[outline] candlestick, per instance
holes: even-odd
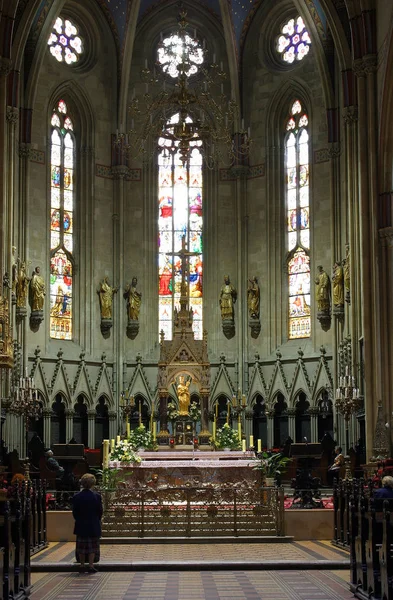
[[[157,425],[156,421],[153,421],[153,441],[156,441],[156,437]]]
[[[238,418],[238,432],[239,442],[242,438],[242,434],[241,419],[240,414],[239,413]]]
[[[262,451],[262,441],[263,440],[259,439],[257,441],[257,451],[260,452]]]
[[[103,441],[103,468],[108,468],[109,464],[109,441],[110,440],[106,439],[104,440]]]
[[[242,441],[242,451],[245,452],[246,452],[246,441],[244,438]]]
[[[117,446],[120,442],[120,438],[121,440],[120,435],[117,435],[116,438],[116,444]]]
[[[127,421],[126,426],[126,436],[128,440],[130,437],[130,423],[131,422]]]
[[[242,398],[242,405],[245,409],[246,405],[246,397],[243,393]]]
[[[113,452],[115,448],[115,440],[113,439],[111,439],[111,452]]]
[[[216,418],[215,416],[213,423],[213,431],[212,436],[214,442],[216,439]]]
[[[253,447],[254,445],[254,436],[252,435],[250,435],[250,447]]]
[[[217,420],[218,416],[218,401],[215,405],[215,417]]]

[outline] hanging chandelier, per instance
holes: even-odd
[[[130,127],[127,132],[117,131],[114,143],[116,149],[131,158],[149,160],[158,150],[168,156],[172,153],[178,153],[183,166],[188,162],[195,147],[201,152],[207,167],[212,168],[219,163],[224,166],[247,166],[251,144],[250,130],[244,128],[244,120],[240,118],[239,107],[233,98],[229,98],[224,92],[224,85],[228,78],[223,69],[223,63],[217,64],[215,55],[210,59],[205,40],[201,43],[197,37],[196,30],[191,34],[187,30],[186,12],[182,9],[178,18],[178,26],[177,31],[164,39],[162,35],[157,50],[157,59],[154,68],[150,70],[147,59],[141,73],[141,80],[145,87],[145,92],[141,97],[137,97],[134,89],[129,109]]]

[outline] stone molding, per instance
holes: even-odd
[[[26,143],[21,143],[19,146],[19,152],[18,150],[19,156],[20,158],[28,160],[29,158],[30,160],[31,152],[31,145]]]
[[[381,241],[381,245],[385,247],[393,248],[393,227],[385,227],[387,228],[380,229],[379,232],[379,236]]]
[[[128,167],[121,165],[118,166],[114,166],[111,168],[111,172],[113,179],[117,180],[126,178],[128,171]]]
[[[11,59],[8,58],[0,57],[0,77],[7,77],[9,74],[12,68],[12,63]]]
[[[351,106],[349,106],[344,109],[343,116],[344,120],[347,125],[351,125],[357,122],[358,120],[358,107],[355,105]]]

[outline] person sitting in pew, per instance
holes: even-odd
[[[58,462],[54,457],[53,451],[51,449],[47,449],[45,453],[46,459],[46,465],[49,470],[55,472],[56,474],[56,479],[62,479],[64,474],[64,469]]]
[[[334,459],[333,464],[329,467],[328,472],[328,481],[330,485],[333,485],[333,481],[336,477],[338,480],[339,476],[341,467],[345,465],[345,459],[342,453],[342,448],[338,446],[335,449],[336,455]]]
[[[392,499],[393,501],[393,477],[391,476],[385,476],[382,480],[382,487],[374,490],[374,498],[377,499],[381,499],[383,500],[388,499]]]

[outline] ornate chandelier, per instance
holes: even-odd
[[[188,24],[185,11],[181,10],[178,20],[178,30],[164,40],[161,34],[161,40],[158,46],[156,64],[152,71],[149,67],[147,59],[141,73],[141,79],[145,86],[145,92],[142,98],[136,97],[134,89],[129,110],[131,126],[127,133],[117,131],[114,143],[118,150],[134,158],[148,159],[159,150],[164,152],[164,156],[178,152],[183,166],[189,161],[193,149],[197,146],[204,159],[206,166],[212,168],[218,163],[228,167],[233,166],[247,166],[251,144],[250,131],[245,129],[237,103],[224,93],[224,82],[228,79],[221,62],[219,66],[214,55],[210,61],[205,41],[201,44],[194,29],[193,35],[187,32]]]

